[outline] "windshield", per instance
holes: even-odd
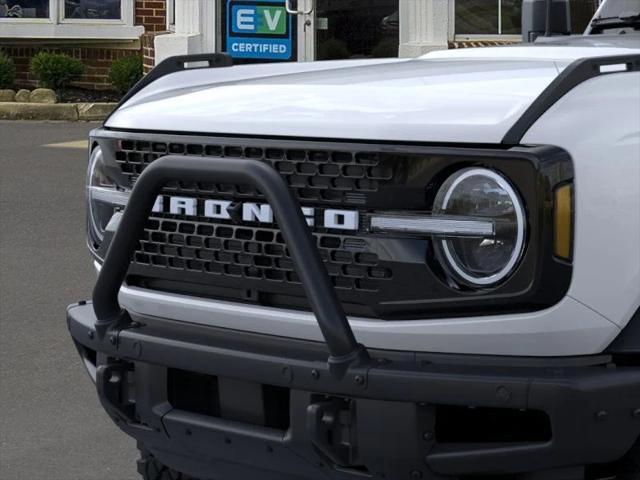
[[[636,15],[640,14],[640,0],[606,0],[601,6],[593,18],[615,18]]]
[[[605,0],[600,6],[586,32],[586,34],[595,33],[600,33],[606,29],[610,33],[617,33],[610,30],[616,30],[620,33],[626,33],[627,30],[637,28],[640,20],[640,0]]]

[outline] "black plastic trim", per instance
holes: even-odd
[[[638,308],[625,327],[619,335],[611,344],[605,352],[611,354],[634,355],[640,355],[640,308]]]
[[[295,478],[345,479],[344,470],[329,468],[333,462],[313,447],[318,429],[309,428],[309,407],[336,397],[356,406],[352,424],[358,458],[376,478],[408,479],[413,478],[435,479],[447,475],[523,473],[572,466],[613,462],[626,454],[640,434],[640,367],[615,366],[607,355],[558,359],[503,358],[456,355],[441,356],[415,352],[371,351],[376,360],[363,372],[352,372],[340,380],[333,376],[324,360],[326,349],[322,343],[272,337],[187,324],[149,317],[135,316],[136,324],[119,332],[114,341],[93,335],[95,316],[91,305],[74,305],[68,309],[68,324],[73,339],[85,349],[99,352],[98,358],[117,371],[119,362],[131,363],[136,373],[136,421],[132,421],[130,405],[119,401],[116,393],[102,389],[101,401],[114,420],[128,434],[141,441],[175,469],[206,477],[235,463],[236,467],[263,470]],[[248,423],[195,414],[167,407],[166,394],[162,388],[167,368],[176,368],[214,376],[288,388],[291,392],[291,424],[287,431],[269,429]],[[552,440],[465,444],[442,443],[431,434],[439,405],[467,406],[543,412],[551,424]],[[228,478],[277,478],[252,472]],[[411,473],[414,469],[423,473],[420,478]],[[265,451],[278,455],[264,457]]]
[[[573,62],[568,66],[554,79],[528,108],[504,136],[502,143],[506,145],[519,145],[526,133],[541,116],[570,91],[581,83],[598,76],[635,71],[640,71],[640,55],[634,54],[579,59]],[[601,67],[618,64],[626,64],[626,70],[622,71],[606,72],[601,71]]]
[[[207,53],[192,55],[174,56],[166,59],[155,67],[132,87],[120,101],[112,113],[106,118],[104,123],[107,123],[110,117],[131,98],[152,83],[165,76],[174,73],[186,70],[208,68],[215,68],[228,67],[233,65],[233,60],[229,55],[221,53]],[[207,63],[207,66],[202,66],[191,68],[187,67],[189,63]]]

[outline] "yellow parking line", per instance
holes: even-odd
[[[44,147],[56,148],[79,149],[88,149],[88,140],[77,140],[79,141],[74,141],[58,143],[55,143],[44,145]]]

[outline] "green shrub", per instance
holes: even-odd
[[[0,89],[4,89],[12,87],[14,83],[16,70],[13,60],[4,53],[5,52],[0,51]]]
[[[399,51],[398,38],[386,38],[381,41],[373,48],[372,53],[372,57],[377,58],[397,57]]]
[[[56,54],[48,52],[41,52],[32,57],[30,68],[32,73],[38,81],[40,87],[55,89],[63,89],[67,87],[70,82],[83,75],[85,71],[85,66],[81,61],[64,54]]]
[[[141,56],[137,55],[118,59],[112,63],[109,73],[109,80],[119,93],[124,94],[132,88],[143,76],[143,64]]]
[[[345,42],[336,38],[330,38],[318,46],[318,60],[336,60],[349,58],[351,54]]]

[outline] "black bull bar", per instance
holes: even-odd
[[[272,209],[289,251],[294,265],[330,353],[328,361],[330,371],[338,378],[342,378],[350,366],[369,362],[369,356],[365,347],[357,343],[343,309],[337,297],[300,207],[284,180],[273,168],[256,160],[220,158],[214,160],[202,158],[176,155],[163,157],[153,162],[139,177],[109,248],[93,292],[93,305],[96,317],[96,332],[101,339],[110,330],[130,323],[129,314],[118,304],[118,293],[125,279],[131,259],[157,196],[169,181],[217,182],[250,185],[258,189],[265,197]]]

